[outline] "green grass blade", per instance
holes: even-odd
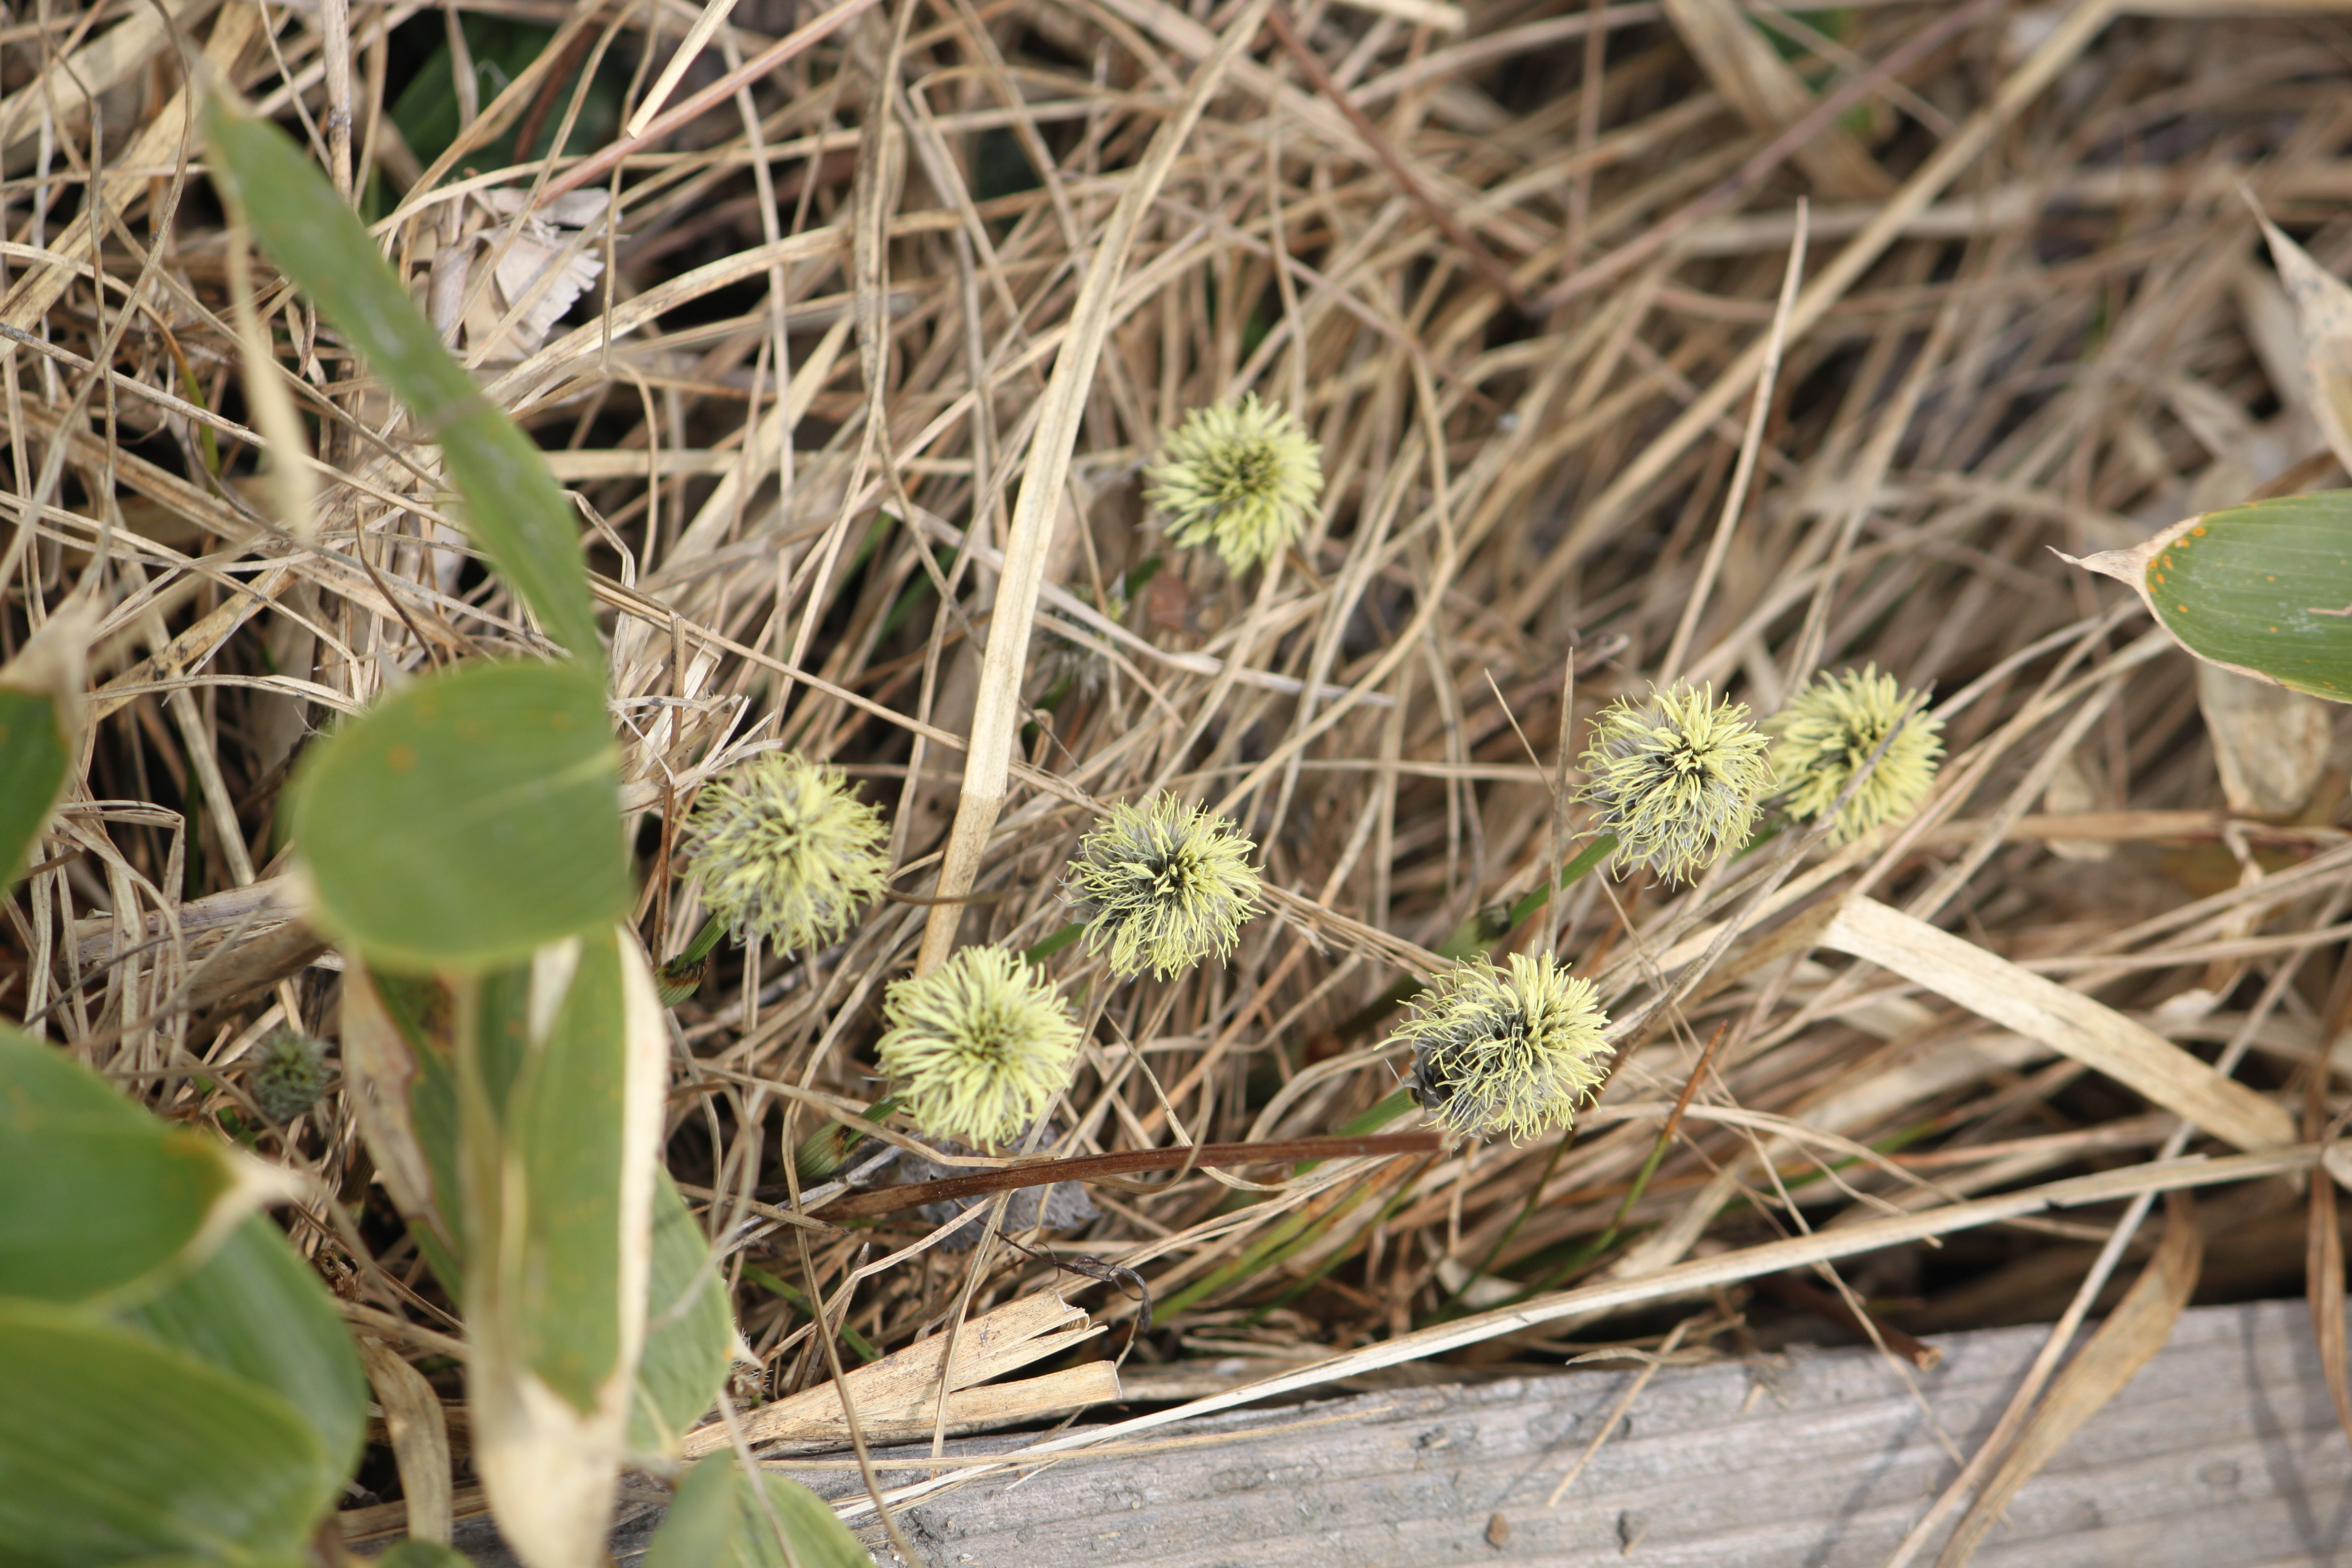
[[[465,525],[557,644],[584,661],[596,661],[599,645],[576,517],[553,481],[537,447],[509,418],[483,397],[470,374],[456,361],[381,256],[358,219],[291,139],[273,124],[242,114],[216,97],[206,105],[204,128],[214,154],[214,174],[269,258],[314,301],[322,314],[408,408],[421,434],[440,445],[447,477],[464,501]]]

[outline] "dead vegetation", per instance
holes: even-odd
[[[885,806],[896,888],[843,945],[784,960],[726,948],[677,1010],[671,1169],[703,1197],[756,1369],[739,1404],[782,1398],[827,1376],[811,1298],[856,1359],[1082,1281],[1024,1251],[942,1246],[950,1226],[887,1215],[811,1228],[789,1194],[784,1152],[880,1093],[870,1078],[878,998],[933,942],[1030,945],[1068,916],[1055,890],[1097,805],[1165,786],[1239,817],[1262,846],[1273,906],[1225,966],[1113,986],[1077,948],[1047,961],[1092,1022],[1048,1150],[1060,1157],[1334,1132],[1395,1089],[1401,1057],[1368,1008],[1481,911],[1540,887],[1575,852],[1583,721],[1606,700],[1680,673],[1771,711],[1815,670],[1874,664],[1931,687],[1949,752],[1921,816],[1840,849],[1790,832],[1696,887],[1590,879],[1505,939],[1601,981],[1620,1062],[1574,1136],[1406,1157],[1138,1173],[1098,1179],[1084,1229],[1051,1238],[1149,1282],[1158,1312],[1124,1373],[1129,1397],[1180,1399],[1352,1352],[1303,1387],[1439,1355],[1558,1362],[1559,1352],[1627,1340],[1729,1352],[1787,1335],[1922,1332],[2105,1311],[2161,1226],[2135,1240],[2155,1194],[2211,1185],[2176,1237],[2217,1297],[2294,1291],[2307,1253],[2340,1276],[2332,1205],[2308,1214],[2311,1156],[2340,1105],[2352,877],[2333,709],[2200,668],[2051,548],[2105,550],[2221,503],[2342,483],[2313,414],[2294,312],[2266,261],[2245,193],[2340,273],[2352,263],[2352,33],[2323,5],[855,3],[262,8],[246,0],[20,15],[5,38],[5,296],[0,299],[12,526],[0,565],[10,649],[86,573],[112,605],[94,654],[88,766],[0,929],[0,1007],[146,1093],[166,1115],[225,1127],[362,1204],[400,1297],[353,1305],[422,1356],[452,1329],[446,1300],[371,1193],[367,1154],[331,1095],[289,1128],[259,1118],[238,1066],[281,1024],[333,1037],[337,978],[299,921],[276,805],[304,738],[410,671],[542,646],[446,517],[429,434],[407,424],[296,299],[264,274],[256,301],[316,452],[318,535],[291,539],[266,522],[231,312],[232,259],[186,131],[184,53],[310,137],[478,375],[578,498],[610,658],[644,878],[640,929],[657,960],[700,923],[676,825],[713,773],[785,744],[838,763]],[[1140,468],[1186,409],[1249,389],[1300,410],[1326,458],[1324,510],[1297,550],[1237,581],[1206,551],[1172,551],[1141,499]],[[445,126],[396,108],[446,65],[450,39],[496,69],[459,74]],[[2159,1342],[2199,1275],[2177,1239],[2149,1268]],[[1034,1414],[1103,1396],[1011,1394],[904,1425]],[[988,668],[993,628],[1033,614],[1025,660]],[[349,1276],[332,1233],[296,1226],[330,1274]],[[1051,378],[1086,350],[1096,372],[1058,403]],[[1139,1303],[1112,1291],[1094,1307],[1121,1325]]]

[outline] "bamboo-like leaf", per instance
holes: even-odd
[[[28,852],[63,790],[79,742],[83,651],[95,618],[86,603],[75,600],[54,614],[0,673],[0,892],[4,892],[25,869]]]
[[[761,1476],[766,1505],[732,1456],[698,1462],[687,1472],[643,1562],[643,1568],[868,1568],[872,1558],[831,1510],[809,1489],[782,1476]]]
[[[310,751],[294,784],[292,816],[320,924],[379,967],[478,972],[520,961],[542,944],[611,921],[626,910],[629,890],[618,816],[618,752],[610,736],[598,675],[578,665],[502,663],[468,666],[416,680]]]
[[[2141,546],[2065,560],[2123,582],[2139,595],[2156,618],[2191,653],[2216,665],[2332,700],[2352,702],[2352,491],[2328,491],[2267,500],[2205,514],[2177,524]]]
[[[124,1325],[278,1395],[300,1414],[320,1442],[326,1465],[339,1479],[357,1468],[367,1427],[368,1388],[349,1334],[319,1278],[268,1218],[251,1215],[227,1237],[212,1257],[168,1289],[122,1314]]]
[[[466,525],[514,590],[539,617],[552,640],[583,662],[597,660],[600,649],[575,516],[553,481],[537,447],[509,418],[484,397],[384,261],[358,219],[292,140],[273,124],[244,114],[215,96],[203,116],[215,178],[271,259],[315,301],[320,312],[406,406],[422,435],[440,445],[447,475],[463,500]]]
[[[301,1415],[278,1394],[124,1328],[94,1321],[69,1308],[0,1299],[0,1558],[15,1568],[60,1568],[163,1559],[247,1568],[297,1568],[312,1527],[334,1500],[344,1479]]]
[[[645,1327],[656,1165],[668,1041],[650,969],[629,933],[609,928],[541,949],[527,973],[483,976],[462,988],[457,1075],[466,1235],[469,1380],[476,1463],[508,1541],[529,1568],[588,1568],[603,1560],[604,1527],[625,1443]]]
[[[712,1406],[726,1373],[736,1333],[721,1283],[702,1233],[667,1173],[662,1171],[656,1178],[646,1337],[629,1426],[630,1447],[640,1455],[675,1459],[683,1452],[682,1435]]]
[[[61,1051],[0,1027],[0,1294],[68,1303],[166,1283],[166,1271],[194,1267],[260,1203],[281,1194],[265,1169],[203,1133],[170,1127],[142,1111]]]

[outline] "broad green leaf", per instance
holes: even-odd
[[[622,1463],[644,1332],[667,1037],[650,969],[630,933],[612,926],[540,949],[524,981],[501,973],[460,987],[457,1069],[474,1458],[507,1540],[529,1568],[586,1568],[602,1560],[604,1524]],[[503,1093],[491,1081],[511,1070]]]
[[[737,1461],[729,1456],[698,1462],[684,1477],[640,1568],[870,1568],[873,1560],[832,1510],[806,1488],[782,1476],[764,1475],[765,1508]],[[790,1542],[790,1554],[778,1538],[780,1530]]]
[[[167,1289],[122,1314],[123,1322],[172,1347],[277,1394],[302,1415],[320,1440],[326,1462],[339,1479],[357,1468],[367,1425],[368,1387],[350,1336],[319,1278],[272,1223],[255,1215],[236,1227],[211,1258]]]
[[[618,810],[618,753],[609,732],[598,674],[575,664],[480,663],[419,679],[310,749],[294,785],[292,819],[324,925],[379,968],[479,972],[521,961],[541,945],[622,917],[630,896]]]
[[[60,1050],[0,1027],[0,1294],[67,1303],[123,1289],[216,1241],[257,1199],[222,1142],[195,1131],[170,1127],[142,1111]]]
[[[667,1173],[656,1172],[646,1330],[629,1432],[631,1448],[646,1456],[677,1457],[683,1433],[711,1408],[726,1373],[734,1333],[721,1276],[710,1264],[710,1252],[701,1231]]]
[[[119,1327],[94,1322],[68,1309],[24,1300],[0,1302],[0,1564],[9,1568],[85,1568],[158,1558],[251,1568],[292,1568],[302,1562],[304,1541],[340,1491],[342,1479],[301,1416],[276,1394]]]
[[[2217,665],[2332,700],[2352,702],[2352,491],[2327,491],[2258,502],[2189,518],[2136,549],[2104,552],[2074,563],[2125,583],[2137,592],[2158,620],[2192,654]]]
[[[0,672],[0,892],[4,892],[26,869],[27,853],[66,784],[78,743],[84,649],[97,621],[95,606],[78,597],[61,605]]]
[[[271,259],[301,289],[408,409],[420,434],[441,445],[446,474],[463,500],[466,525],[515,591],[536,613],[552,640],[584,663],[596,661],[600,649],[575,514],[558,489],[539,450],[514,423],[483,396],[383,260],[358,219],[293,141],[271,122],[245,116],[216,96],[206,104],[204,128],[214,154],[213,174]]]

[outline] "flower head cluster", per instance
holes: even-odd
[[[1297,535],[1304,518],[1315,512],[1323,483],[1319,447],[1286,408],[1260,401],[1254,392],[1242,399],[1193,410],[1168,438],[1151,471],[1148,500],[1172,517],[1169,538],[1181,546],[1214,543],[1229,571],[1236,574],[1275,556]]]
[[[996,947],[966,947],[930,974],[893,982],[885,997],[887,1030],[876,1046],[881,1067],[896,1082],[903,1105],[926,1134],[979,1143],[1003,1143],[1034,1122],[1074,1075],[1081,1033],[1066,1004],[1043,974],[1016,954]]]
[[[1941,752],[1941,721],[1924,710],[1917,693],[1904,691],[1893,676],[1880,674],[1873,665],[1837,676],[1821,674],[1765,725],[1772,736],[1769,758],[1777,777],[1787,790],[1783,804],[1790,817],[1808,821],[1830,813],[1858,774],[1867,773],[1831,822],[1831,843],[1843,843],[1914,811],[1932,786]]]
[[[1555,958],[1510,954],[1507,972],[1482,957],[1455,965],[1425,992],[1394,1037],[1415,1047],[1410,1086],[1417,1103],[1453,1131],[1471,1137],[1507,1134],[1521,1140],[1571,1122],[1576,1109],[1601,1080],[1612,1049],[1603,1035],[1607,1023],[1590,981],[1570,977]]]
[[[1679,683],[1640,702],[1620,698],[1598,714],[1582,763],[1589,780],[1580,796],[1598,807],[1597,827],[1618,839],[1618,868],[1644,865],[1675,880],[1686,881],[1749,838],[1760,797],[1772,780],[1765,739],[1749,721],[1746,705],[1715,700],[1710,687]]]
[[[836,770],[793,752],[770,753],[709,788],[688,823],[705,904],[739,942],[756,932],[779,952],[803,952],[840,934],[881,890],[886,868],[885,830],[877,809],[856,799]]]
[[[256,1053],[246,1086],[257,1108],[274,1123],[286,1124],[310,1110],[324,1093],[331,1078],[322,1042],[282,1026],[268,1034]]]
[[[1249,860],[1255,847],[1231,820],[1161,791],[1140,804],[1118,804],[1080,843],[1079,858],[1070,864],[1066,891],[1074,907],[1086,920],[1087,951],[1108,950],[1110,968],[1121,977],[1135,975],[1148,966],[1163,980],[1213,953],[1222,961],[1233,952],[1241,925],[1256,912],[1260,882]]]

